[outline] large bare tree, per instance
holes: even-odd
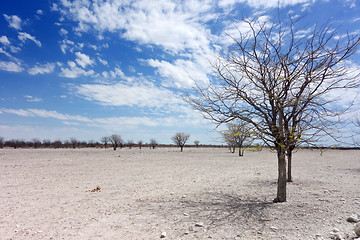
[[[355,53],[360,41],[359,37],[346,34],[339,38],[335,29],[330,23],[309,28],[307,36],[301,36],[304,32],[300,22],[289,15],[288,19],[279,17],[275,22],[263,22],[258,19],[245,19],[242,26],[246,26],[247,31],[239,28],[237,36],[230,36],[233,42],[226,53],[222,54],[213,65],[216,76],[209,85],[205,86],[198,84],[185,98],[194,108],[202,112],[204,116],[220,125],[236,120],[247,122],[266,145],[276,150],[278,161],[278,175],[277,196],[273,202],[286,202],[286,185],[287,181],[286,168],[286,155],[291,164],[292,152],[301,142],[312,143],[321,136],[331,134],[334,117],[345,111],[346,107],[335,104],[340,91],[344,91],[359,86],[357,75],[352,72],[353,68],[349,67],[350,57]],[[287,167],[291,172],[291,165]]]

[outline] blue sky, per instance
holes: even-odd
[[[230,42],[225,33],[232,33],[236,26],[241,28],[240,19],[257,16],[270,21],[277,13],[278,0],[225,0],[221,1],[203,0],[186,0],[182,1],[160,0],[147,1],[99,0],[75,0],[43,1],[14,0],[2,2],[0,6],[0,135],[6,139],[19,138],[30,140],[32,138],[62,140],[74,137],[80,140],[98,140],[102,137],[116,133],[121,135],[124,140],[142,140],[147,143],[151,137],[162,143],[170,143],[172,134],[180,131],[190,133],[191,137],[190,141],[198,140],[202,143],[219,143],[219,136],[214,129],[215,125],[206,120],[178,97],[182,90],[192,88],[193,80],[205,83],[209,81],[212,70],[208,62]],[[340,27],[340,31],[360,34],[360,2],[344,0],[291,0],[279,2],[281,14],[302,15],[307,26],[331,20]]]

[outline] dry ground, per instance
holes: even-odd
[[[225,149],[185,148],[183,154],[177,148],[141,149],[123,149],[115,151],[108,149],[37,149],[0,149],[0,239],[159,239],[162,231],[167,233],[166,239],[330,239],[332,231],[338,229],[341,234],[347,233],[353,236],[353,224],[347,222],[345,218],[355,213],[360,214],[360,151],[350,150],[327,150],[322,157],[318,151],[301,150],[294,155],[293,172],[294,182],[288,185],[288,203],[271,203],[276,193],[277,164],[276,155],[266,150],[259,152],[245,152],[245,156],[241,158]],[[200,221],[205,225],[199,228],[194,225]]]

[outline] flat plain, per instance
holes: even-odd
[[[298,150],[293,157],[293,182],[287,185],[288,201],[284,203],[272,203],[276,193],[277,167],[276,154],[266,149],[259,151],[246,151],[243,157],[232,154],[225,148],[185,148],[181,153],[178,148],[136,149],[58,149],[0,149],[0,239],[159,239],[162,233],[166,232],[164,239],[331,239],[333,231],[352,239],[354,224],[347,222],[346,218],[353,214],[360,214],[360,150],[327,150],[321,156],[318,150]]]

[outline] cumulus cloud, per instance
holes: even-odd
[[[68,78],[76,78],[80,76],[90,76],[95,74],[96,73],[92,70],[86,71],[84,69],[77,67],[73,67],[69,68],[61,68],[61,71],[60,76]]]
[[[8,21],[10,27],[11,27],[17,30],[21,30],[22,21],[21,18],[16,15],[8,16],[10,15],[4,14],[3,13],[4,18]]]
[[[193,61],[180,59],[176,60],[173,64],[169,62],[151,59],[147,61],[149,65],[157,69],[158,73],[164,77],[165,77],[167,81],[172,81],[170,82],[165,82],[162,84],[170,86],[174,86],[178,88],[190,88],[194,86],[194,81],[201,82],[208,82],[205,69],[201,69],[198,64],[194,63]]]
[[[28,72],[29,74],[33,75],[42,74],[51,73],[53,72],[55,68],[55,64],[53,63],[45,63],[47,64],[39,65],[29,69]]]
[[[20,32],[18,36],[19,40],[20,40],[24,43],[27,41],[25,40],[30,40],[34,42],[34,43],[40,47],[41,47],[41,42],[37,40],[34,36],[32,36],[29,34],[24,32]]]
[[[77,64],[81,66],[82,68],[86,68],[86,66],[91,65],[95,64],[94,63],[94,61],[90,59],[91,58],[87,55],[79,52],[76,52],[75,54],[77,57],[77,59],[75,60]]]
[[[60,43],[60,48],[61,50],[64,54],[68,51],[66,50],[70,50],[70,52],[74,52],[73,51],[75,44],[73,41],[69,40],[62,40]]]
[[[18,63],[14,62],[0,61],[0,70],[8,71],[13,72],[20,72],[24,70],[23,67],[21,67]]]
[[[122,37],[134,41],[146,44],[153,44],[161,46],[169,51],[178,52],[187,49],[193,49],[200,48],[209,44],[208,40],[209,32],[199,22],[210,18],[212,14],[208,12],[211,6],[207,1],[187,1],[183,4],[176,4],[172,2],[160,0],[153,4],[150,4],[145,0],[128,3],[120,1],[103,1],[90,4],[83,1],[76,0],[71,2],[67,1],[62,1],[61,10],[58,5],[57,8],[63,15],[75,20],[78,22],[77,31],[85,32],[91,29],[95,29],[100,32],[107,31],[113,32],[117,31],[122,32]],[[196,9],[194,5],[200,5]]]
[[[1,36],[0,39],[0,43],[7,46],[10,45],[10,42],[6,36]]]

